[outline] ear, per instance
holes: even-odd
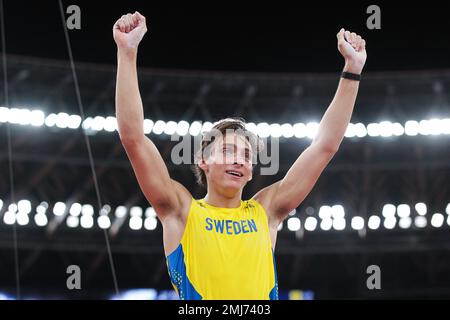
[[[208,165],[204,159],[200,159],[198,162],[198,166],[205,172],[205,175],[208,170]]]

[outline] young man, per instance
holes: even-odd
[[[335,96],[320,122],[319,130],[309,147],[303,151],[283,179],[261,190],[250,199],[245,201],[241,199],[243,188],[252,177],[252,158],[257,151],[258,139],[245,129],[245,123],[235,119],[225,119],[215,124],[214,129],[223,135],[211,140],[207,131],[204,135],[197,170],[197,177],[207,185],[207,193],[203,199],[193,199],[189,191],[179,183],[171,179],[163,159],[152,141],[143,134],[143,107],[139,92],[136,65],[138,46],[147,30],[145,17],[137,12],[122,16],[113,26],[113,35],[118,48],[118,63],[116,93],[116,112],[120,138],[132,165],[142,191],[155,210],[163,226],[163,241],[170,278],[181,299],[278,299],[277,277],[273,253],[279,224],[287,217],[289,212],[298,207],[312,189],[320,175],[339,148],[352,114],[359,86],[359,78],[366,60],[365,42],[360,36],[341,29],[337,35],[338,49],[346,61]]]

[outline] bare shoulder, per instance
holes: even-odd
[[[273,199],[279,185],[281,181],[278,181],[269,186],[266,187],[257,192],[252,198],[260,203],[264,209],[267,215],[269,220],[269,224],[273,224],[278,226],[279,222],[279,218],[282,214],[281,215],[281,210],[274,207]]]

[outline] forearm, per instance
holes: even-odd
[[[350,80],[341,78],[335,95],[324,115],[320,123],[318,132],[313,141],[313,142],[321,145],[326,149],[337,151],[343,139],[353,112],[359,87],[359,81]]]
[[[137,60],[137,50],[120,50],[119,48],[117,55],[118,61],[116,85],[116,116],[118,124],[118,129],[121,139],[128,139],[144,135],[143,125],[144,117],[143,106],[139,90],[136,64]]]

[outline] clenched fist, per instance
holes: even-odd
[[[124,15],[119,19],[116,22],[113,27],[113,36],[118,48],[126,50],[136,50],[140,42],[145,34],[147,30],[146,21],[145,17],[136,11],[134,14],[128,14]]]
[[[345,64],[344,71],[360,74],[365,64],[367,57],[366,49],[365,48],[366,44],[365,40],[358,35],[352,32],[346,30],[342,28],[337,35],[338,43],[338,49],[341,54],[345,60]]]

